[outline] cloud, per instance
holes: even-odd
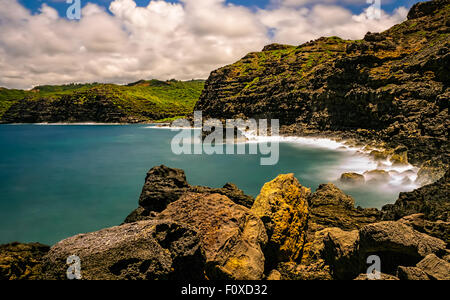
[[[177,3],[154,0],[146,7],[138,7],[133,0],[115,0],[109,6],[110,13],[98,5],[89,3],[83,7],[81,21],[70,21],[59,16],[56,10],[43,4],[38,14],[32,14],[15,0],[0,0],[0,86],[26,88],[41,84],[59,84],[73,82],[104,82],[125,83],[137,80],[154,78],[165,79],[175,78],[179,79],[206,78],[212,70],[235,61],[251,51],[259,51],[265,45],[272,42],[298,44],[323,36],[337,35],[346,38],[362,38],[367,31],[381,31],[405,19],[407,11],[402,7],[390,14],[382,13],[380,20],[370,20],[365,13],[355,15],[345,8],[330,4],[317,4],[307,8],[301,5],[302,0],[285,0],[277,6],[264,9],[251,10],[243,6],[228,4],[223,0],[183,0]]]

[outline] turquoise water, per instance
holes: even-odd
[[[256,155],[175,155],[171,153],[170,140],[176,133],[169,130],[150,129],[142,125],[112,126],[74,126],[0,125],[0,243],[16,241],[25,242],[39,242],[51,244],[75,234],[89,232],[120,224],[131,211],[136,208],[147,170],[154,166],[163,164],[185,170],[190,184],[221,187],[227,182],[233,182],[247,193],[256,196],[264,183],[271,180],[281,173],[295,173],[302,184],[315,190],[319,184],[333,181],[343,162],[348,161],[350,154],[346,152],[287,143],[280,144],[280,162],[274,166],[260,166],[260,157]],[[357,205],[380,208],[383,204],[395,202],[399,190],[382,190],[375,188],[360,190],[354,188],[345,190],[356,198]]]

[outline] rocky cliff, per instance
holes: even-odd
[[[448,117],[450,49],[450,0],[436,0],[417,4],[411,10],[406,21],[382,33],[368,33],[363,40],[344,40],[337,37],[322,38],[297,46],[280,45],[276,44],[267,46],[260,52],[250,53],[238,62],[212,72],[195,109],[202,110],[204,116],[222,119],[239,117],[246,118],[271,118],[280,119],[283,134],[300,135],[325,135],[374,141],[388,148],[394,148],[400,145],[407,147],[410,161],[415,164],[440,156],[439,160],[448,163],[449,148],[448,137],[449,115]]]

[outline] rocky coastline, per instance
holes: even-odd
[[[235,185],[230,183],[219,189],[200,186],[190,186],[183,171],[159,165],[148,172],[139,201],[139,207],[128,216],[122,225],[68,238],[51,247],[38,244],[22,244],[16,243],[0,246],[0,280],[66,280],[67,258],[76,254],[82,262],[81,275],[84,280],[157,280],[367,280],[367,257],[377,255],[382,261],[381,279],[398,280],[450,280],[450,239],[449,198],[444,196],[449,194],[449,172],[440,180],[410,193],[402,193],[394,205],[386,205],[382,210],[355,208],[354,200],[332,184],[323,184],[313,193],[291,174],[283,174],[263,186],[257,199],[248,196]]]
[[[391,152],[400,147],[406,149],[408,161],[428,173],[435,173],[427,183],[435,181],[444,175],[449,165],[448,116],[450,48],[449,40],[450,28],[450,2],[446,0],[419,2],[411,8],[406,21],[380,33],[369,33],[361,40],[344,40],[337,37],[322,38],[297,46],[275,44],[267,46],[260,52],[251,53],[235,63],[221,68],[212,72],[194,109],[202,111],[205,118],[216,118],[224,120],[229,118],[280,119],[280,133],[287,136],[305,136],[322,137],[372,146]]]
[[[450,185],[448,128],[450,120],[448,115],[450,48],[450,0],[434,0],[413,5],[407,21],[381,33],[368,33],[362,41],[348,41],[335,37],[323,38],[299,46],[269,45],[260,52],[251,53],[236,63],[212,72],[194,110],[202,110],[205,118],[280,119],[283,136],[324,137],[362,148],[375,160],[387,160],[393,164],[411,164],[419,168],[417,181],[422,187],[411,192],[401,193],[397,201],[378,209],[355,207],[354,199],[331,183],[320,185],[314,193],[291,174],[281,174],[263,186],[258,197],[248,196],[234,184],[228,182],[222,189],[190,185],[183,170],[160,166],[152,168],[147,175],[137,208],[115,227],[71,237],[51,246],[14,243],[0,246],[0,280],[66,280],[67,258],[76,254],[82,262],[82,280],[137,280],[367,280],[368,257],[377,256],[382,261],[381,280],[450,280]],[[358,185],[365,180],[363,174],[344,173],[340,181]],[[106,123],[116,114],[109,102],[104,105]],[[37,115],[44,111],[39,100],[36,104]],[[79,116],[90,115],[84,107]],[[373,177],[386,175],[380,172]]]

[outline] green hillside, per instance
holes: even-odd
[[[173,119],[191,113],[204,87],[204,81],[200,80],[184,81],[162,81],[154,80],[146,81],[142,80],[125,86],[121,85],[92,83],[93,84],[75,84],[54,86],[50,85],[36,87],[27,91],[0,88],[0,122],[5,123],[65,122],[148,122]]]

